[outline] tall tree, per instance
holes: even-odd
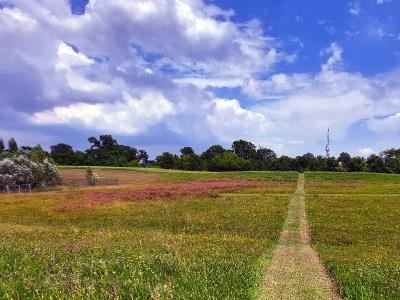
[[[13,137],[11,138],[10,138],[8,143],[8,147],[10,151],[16,153],[18,150],[18,146],[16,141]]]
[[[57,164],[64,164],[66,165],[73,164],[74,158],[74,154],[75,154],[72,146],[62,143],[58,143],[60,144],[53,145],[49,148],[51,149],[50,153],[53,158]]]
[[[87,140],[92,144],[90,148],[86,150],[86,152],[90,160],[96,165],[121,166],[125,166],[129,163],[137,159],[137,150],[136,148],[124,145],[119,145],[115,139],[110,135],[101,135],[98,139],[94,137],[91,137]]]
[[[250,165],[250,161],[244,158],[239,156],[235,153],[226,151],[224,154],[214,157],[209,166],[210,170],[215,171],[238,171],[249,170],[251,166]]]
[[[256,147],[253,143],[240,139],[241,140],[234,141],[232,145],[232,149],[236,155],[237,154],[240,157],[247,159],[254,159],[256,155]]]
[[[388,172],[393,173],[400,173],[400,149],[396,149],[392,148],[386,150],[381,153],[381,157],[382,157],[386,168]]]
[[[262,170],[271,170],[274,168],[274,164],[277,157],[275,152],[273,150],[266,148],[260,148],[256,150],[255,159],[254,157],[253,165],[254,163],[256,164],[252,167],[255,169]]]
[[[365,171],[366,165],[365,159],[363,157],[357,156],[358,157],[353,157],[350,162],[348,171],[353,172],[361,172]]]
[[[195,155],[195,153],[192,147],[187,146],[180,149],[181,156],[191,156]]]
[[[337,171],[338,165],[338,161],[334,158],[336,157],[331,157],[327,158],[327,171]]]
[[[139,161],[140,162],[144,165],[147,165],[148,163],[148,159],[149,157],[146,151],[142,149],[140,149],[137,154],[137,157]]]
[[[296,158],[296,169],[300,172],[302,172],[310,170],[315,162],[315,156],[311,153],[307,153],[299,157],[298,155]]]
[[[89,137],[88,140],[90,144],[92,144],[90,148],[91,149],[95,148],[99,148],[100,146],[100,142],[97,138],[92,136],[93,137]]]
[[[325,156],[319,155],[316,157],[315,158],[314,162],[312,165],[310,170],[313,171],[327,171],[328,167],[327,166],[327,159]]]
[[[201,158],[206,161],[209,162],[216,156],[224,154],[226,151],[221,145],[212,145],[205,151],[201,154]]]
[[[295,170],[296,168],[296,160],[293,158],[284,155],[276,159],[275,165],[275,169],[281,171],[286,171]]]
[[[396,158],[400,158],[400,149],[391,148],[386,150],[381,153],[384,158],[387,159]]]
[[[380,156],[373,154],[371,155],[370,155],[366,161],[366,165],[367,171],[371,172],[382,173],[386,172],[386,169],[383,160]]]
[[[2,138],[0,138],[0,153],[4,151],[5,149],[5,147],[4,142]]]
[[[172,155],[174,154],[168,152],[164,152],[163,154],[156,157],[156,164],[162,168],[168,169],[172,169],[176,168],[177,164],[177,162],[179,159],[176,155]]]
[[[276,159],[277,157],[276,153],[272,150],[267,148],[259,148],[256,152],[256,159],[260,161],[271,161]]]
[[[178,164],[178,168],[183,170],[198,171],[203,169],[203,162],[199,155],[195,154],[191,155],[182,155],[179,160]]]
[[[100,135],[100,141],[101,147],[108,150],[112,150],[114,147],[118,145],[117,141],[111,136],[113,135]]]
[[[348,171],[348,170],[350,166],[351,158],[350,154],[346,152],[342,152],[339,156],[338,158],[338,162],[341,163],[342,167],[344,171]]]

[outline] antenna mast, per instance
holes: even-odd
[[[329,158],[330,156],[330,131],[328,126],[327,137],[327,143],[325,149],[326,153],[326,157]]]

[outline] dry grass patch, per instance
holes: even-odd
[[[139,172],[119,170],[111,170],[95,169],[95,172],[100,176],[100,180],[99,185],[115,185],[138,184],[143,184],[155,182],[161,175],[156,173],[143,172]],[[63,178],[64,184],[68,186],[75,187],[80,187],[87,186],[86,173],[86,169],[62,169],[61,171]]]

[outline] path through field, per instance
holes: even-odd
[[[298,180],[297,188],[295,192],[291,197],[287,215],[277,248],[274,253],[273,259],[266,272],[258,299],[303,299],[307,300],[316,299],[341,299],[336,293],[334,286],[320,262],[316,252],[311,248],[308,227],[305,205],[304,174],[300,174]]]

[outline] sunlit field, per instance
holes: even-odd
[[[400,176],[383,174],[319,173],[306,173],[307,211],[311,229],[312,245],[318,252],[324,264],[335,281],[342,296],[346,299],[400,299]]]
[[[65,186],[56,191],[27,194],[0,195],[0,299],[68,298],[179,299],[251,299],[256,295],[261,277],[279,237],[287,209],[288,197],[295,189],[297,173],[254,172],[216,173],[159,172],[130,169],[98,171],[103,184],[96,187],[85,187],[84,170],[63,169]]]

